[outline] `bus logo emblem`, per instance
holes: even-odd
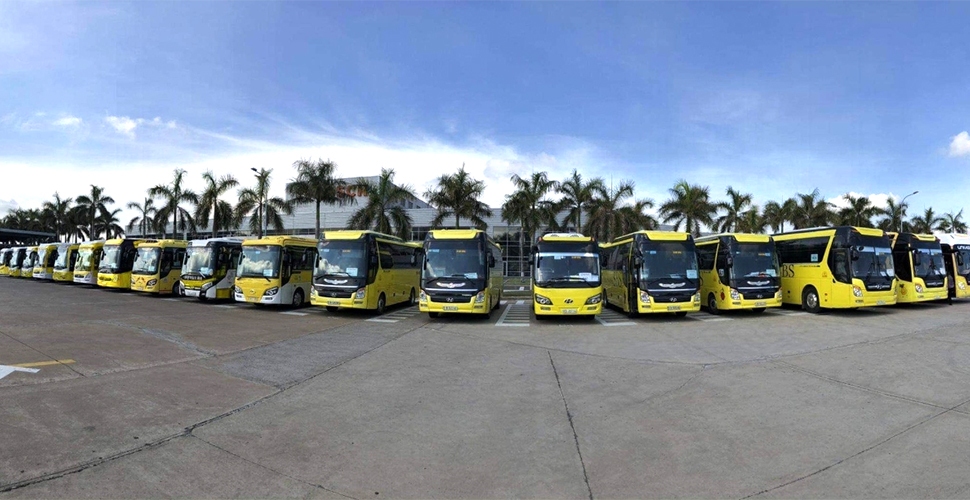
[[[338,280],[324,279],[324,282],[331,284],[344,284],[348,282],[348,280]]]
[[[460,287],[465,286],[464,282],[460,283],[440,283],[439,286],[452,289]]]
[[[454,298],[453,297],[449,297],[448,296],[447,301],[450,303],[454,302]]]
[[[564,300],[564,303],[569,304],[573,303],[573,299],[570,299],[568,298]]]
[[[676,288],[681,287],[686,285],[686,283],[682,282],[680,283],[676,283],[664,284],[662,283],[658,285],[662,287],[665,288]]]
[[[755,282],[749,281],[748,284],[754,286],[762,286],[766,285],[770,283],[770,281],[761,281]]]

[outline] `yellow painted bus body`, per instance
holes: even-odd
[[[97,283],[99,287],[127,290],[131,288],[132,269],[136,252],[135,244],[142,240],[121,238],[104,241],[103,252],[97,277]]]
[[[740,233],[727,233],[700,237],[695,240],[699,266],[701,301],[713,315],[725,310],[752,310],[759,312],[782,305],[782,295],[780,287],[780,268],[774,243],[771,237],[767,235]]]
[[[181,291],[180,282],[181,271],[184,260],[188,242],[184,240],[162,239],[136,242],[135,247],[136,253],[131,272],[131,290],[145,293],[178,295]]]
[[[419,310],[435,318],[442,313],[455,314],[474,314],[487,316],[500,305],[504,281],[501,249],[484,231],[473,229],[430,230],[424,242],[424,260],[421,273],[421,290],[419,296]]]
[[[80,284],[97,285],[100,264],[103,254],[104,240],[82,242],[79,246],[78,255],[75,263],[73,281]]]
[[[233,298],[238,302],[267,305],[290,305],[300,307],[306,304],[309,299],[317,251],[316,240],[292,236],[269,236],[261,239],[247,239],[242,244],[242,251],[237,269]]]
[[[0,251],[0,276],[9,276],[10,272],[10,262],[14,254],[14,248],[5,248]]]
[[[533,300],[533,312],[538,320],[547,316],[562,315],[596,316],[602,312],[603,300],[602,272],[598,244],[594,238],[576,233],[550,233],[540,237],[533,248],[531,257]]]
[[[15,247],[11,249],[8,267],[8,277],[13,277],[17,278],[21,277],[21,271],[25,261],[27,261],[28,254],[28,247]]]
[[[56,282],[74,282],[74,273],[77,255],[80,245],[76,243],[63,243],[58,245],[57,254],[53,268],[53,280]]]
[[[900,233],[887,233],[892,242],[893,259],[896,270],[897,303],[912,303],[946,299],[949,297],[946,269],[942,248],[939,238],[930,234]]]
[[[58,244],[42,244],[37,246],[37,258],[32,273],[33,279],[48,280],[52,280],[54,271],[54,262],[57,256]]]
[[[311,299],[312,305],[326,307],[330,312],[342,309],[364,309],[383,313],[385,307],[402,303],[414,303],[417,299],[420,282],[422,245],[416,242],[407,242],[397,237],[371,231],[346,230],[342,231],[327,231],[322,237],[318,245],[318,254]]]
[[[642,314],[671,313],[681,316],[700,310],[699,276],[694,241],[689,233],[662,231],[639,231],[618,238],[608,244],[601,246],[604,291],[607,303],[616,307],[631,316]]]
[[[185,261],[182,267],[181,283],[185,296],[202,300],[209,300],[232,299],[238,263],[242,248],[243,239],[231,237],[189,241],[186,251]]]
[[[19,278],[33,278],[33,270],[38,261],[38,254],[39,246],[31,246],[26,248],[26,256],[20,268]]]
[[[891,253],[891,240],[879,229],[848,226],[804,229],[773,235],[781,266],[782,303],[799,306],[810,312],[819,312],[822,308],[833,309],[846,309],[896,304],[895,273]]]
[[[970,235],[964,234],[954,234],[938,234],[943,251],[948,278],[947,284],[950,296],[957,299],[970,298]]]

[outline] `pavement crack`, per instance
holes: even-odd
[[[352,500],[357,500],[356,498],[312,482],[304,480],[277,470],[255,461],[249,459],[226,449],[211,442],[194,434],[190,433],[189,436],[198,440],[218,450],[243,461],[276,474],[315,488],[327,491]]]
[[[594,498],[591,488],[587,471],[581,450],[577,432],[574,424],[573,417],[565,397],[560,378],[551,352],[547,351],[549,358],[556,380],[570,427],[572,431],[576,448],[582,468],[585,484],[587,488],[590,500]]]

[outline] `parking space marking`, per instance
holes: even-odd
[[[160,300],[175,302],[181,301],[181,299],[175,298],[165,298]]]
[[[225,309],[236,309],[240,307],[241,306],[236,305],[223,304],[219,305],[214,305],[213,307]]]
[[[525,300],[519,300],[515,302],[509,301],[504,312],[494,326],[517,327],[526,327],[530,325],[531,307],[525,304]]]
[[[8,366],[13,366],[23,368],[31,368],[47,366],[63,364],[72,364],[76,361],[72,359],[65,359],[63,360],[55,360],[39,362],[25,363],[10,365]]]
[[[365,321],[385,323],[395,323],[412,318],[413,317],[420,313],[420,312],[416,306],[410,306],[405,308],[389,312],[386,313],[378,317],[368,319]]]
[[[293,311],[283,311],[279,313],[281,314],[297,316],[306,316],[310,313],[299,312]]]
[[[808,315],[809,313],[805,311],[797,311],[779,308],[769,308],[764,312],[767,313],[785,316],[797,316]]]
[[[614,310],[604,308],[600,314],[595,317],[596,321],[602,325],[607,327],[618,326],[635,326],[634,322],[630,321],[628,317]]]
[[[715,315],[707,312],[701,311],[689,313],[687,317],[696,320],[706,322],[729,321],[733,318],[723,316]]]

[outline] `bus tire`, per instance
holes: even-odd
[[[438,318],[439,316],[439,312],[428,312],[429,318]]]
[[[381,293],[378,299],[375,311],[377,315],[383,315],[386,310],[386,299],[385,294]]]
[[[802,306],[805,311],[815,314],[819,313],[821,309],[819,296],[817,291],[813,286],[808,286],[803,290],[802,297]]]
[[[751,309],[752,312],[756,314],[760,314],[765,312],[767,308],[763,307],[757,307],[759,308],[755,308]]]
[[[679,311],[674,313],[675,317],[681,317],[679,318],[686,317],[687,313],[687,311]]]
[[[302,289],[297,289],[293,294],[292,307],[297,308],[304,306],[304,297]]]
[[[337,312],[339,309],[339,307],[337,306],[326,306],[326,310],[329,312]]]
[[[184,292],[183,291],[181,282],[177,282],[173,285],[172,294],[172,295],[176,297],[180,297],[184,296]]]
[[[411,288],[409,297],[408,302],[408,306],[412,306],[416,305],[416,296],[415,289]]]
[[[537,321],[543,321],[547,319],[548,317],[547,315],[539,314],[535,314],[535,317]]]
[[[708,302],[707,306],[709,314],[717,315],[721,313],[717,306],[717,302],[716,297],[712,292],[708,297]]]
[[[630,294],[628,301],[628,305],[629,309],[627,312],[628,317],[635,318],[639,315],[637,307],[636,298],[634,294]]]

